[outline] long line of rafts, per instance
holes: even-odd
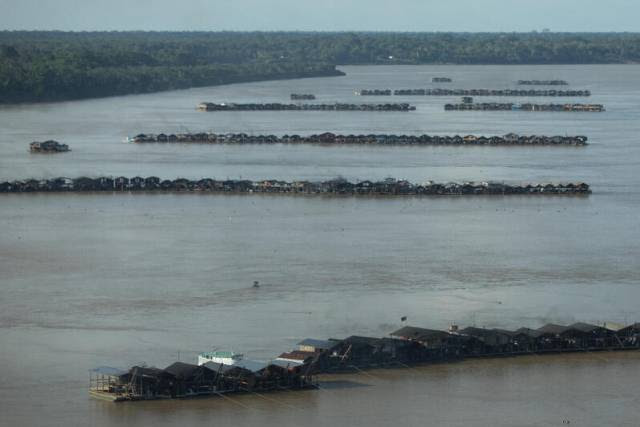
[[[626,327],[613,329],[585,323],[575,323],[568,326],[548,324],[538,329],[521,328],[516,330],[492,329],[469,327],[459,330],[453,326],[449,332],[408,326],[395,331],[387,338],[353,336],[343,339],[324,340],[308,338],[299,342],[297,348],[283,353],[271,361],[262,363],[255,362],[230,365],[209,362],[199,365],[176,362],[164,369],[135,366],[124,372],[108,368],[98,368],[92,372],[92,390],[113,400],[130,400],[184,397],[228,393],[307,388],[313,385],[312,375],[326,373],[375,368],[410,366],[418,364],[457,361],[467,358],[512,356],[549,353],[630,350],[640,349],[640,323],[635,323]]]
[[[519,96],[564,97],[586,97],[591,96],[590,90],[567,90],[545,89],[457,89],[435,88],[418,88],[416,89],[396,89],[392,91],[391,89],[363,89],[355,92],[361,96],[388,96],[392,95],[401,96]]]
[[[521,328],[516,330],[494,329],[470,327],[459,330],[454,326],[448,331],[436,330],[407,326],[395,331],[387,338],[352,336],[342,340],[322,340],[308,339],[299,343],[298,349],[280,355],[277,360],[296,360],[300,363],[313,363],[313,373],[320,373],[352,368],[364,368],[443,361],[477,357],[508,356],[561,352],[640,349],[640,322],[618,329],[584,323],[575,323],[568,326],[549,324],[537,329]]]
[[[345,135],[327,132],[308,136],[292,135],[250,135],[243,133],[218,134],[214,133],[148,134],[139,134],[128,139],[129,142],[142,143],[188,142],[203,143],[234,144],[325,144],[388,145],[519,145],[525,146],[540,145],[563,145],[582,146],[587,145],[588,138],[584,136],[568,136],[518,135],[513,133],[502,136],[482,136],[470,135],[462,136],[458,135],[450,136],[426,135],[397,135],[391,134]]]
[[[561,85],[569,85],[568,81],[562,80],[518,80],[517,84],[520,85],[548,85],[552,86]]]
[[[421,184],[415,184],[408,181],[389,178],[383,181],[372,182],[367,180],[354,183],[341,179],[320,182],[267,180],[258,181],[244,180],[216,180],[207,178],[198,180],[180,178],[172,180],[162,180],[157,177],[104,177],[92,178],[88,177],[70,178],[59,177],[50,179],[34,179],[0,182],[0,193],[59,192],[144,192],[155,191],[180,192],[237,193],[328,194],[373,196],[378,195],[410,196],[433,195],[494,195],[587,194],[591,192],[589,185],[583,182],[573,183],[508,184],[500,182],[491,182],[437,183],[429,181]]]
[[[525,103],[521,104],[505,103],[461,103],[457,104],[444,104],[445,111],[457,110],[464,111],[543,111],[566,112],[602,112],[606,110],[602,104],[539,104]]]
[[[365,104],[333,103],[335,104],[294,104],[272,103],[216,103],[204,102],[199,104],[197,108],[202,111],[305,111],[370,111],[399,112],[414,111],[416,107],[406,103]]]

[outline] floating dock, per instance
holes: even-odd
[[[591,193],[589,185],[581,182],[570,183],[510,184],[499,182],[487,182],[437,183],[430,181],[419,184],[415,184],[408,181],[388,178],[383,181],[369,181],[351,182],[341,179],[320,182],[268,180],[257,181],[243,180],[220,180],[208,179],[190,180],[182,178],[171,180],[162,180],[157,177],[116,177],[102,177],[96,178],[82,177],[73,179],[60,177],[51,179],[35,179],[0,182],[0,193],[69,192],[190,192],[229,194],[309,194],[364,196],[444,196],[483,195],[586,195]]]
[[[424,134],[420,135],[398,135],[392,134],[346,135],[327,132],[308,136],[292,135],[250,135],[242,133],[233,134],[200,133],[160,134],[140,134],[126,139],[127,142],[138,143],[198,143],[243,145],[244,144],[308,144],[331,145],[409,145],[428,146],[432,145],[495,146],[586,146],[588,138],[584,136],[568,136],[520,135],[513,133],[502,136],[462,135],[446,136]]]

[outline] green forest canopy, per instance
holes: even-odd
[[[146,92],[247,81],[296,77],[340,75],[335,69],[335,64],[559,64],[640,63],[640,33],[363,33],[267,32],[72,32],[0,31],[0,102],[15,102],[71,99]]]

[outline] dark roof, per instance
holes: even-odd
[[[270,365],[274,365],[279,366],[283,368],[293,368],[298,367],[303,365],[304,364],[300,361],[283,360],[275,359],[270,362]]]
[[[419,340],[417,341],[444,337],[450,335],[448,332],[442,331],[409,326],[406,326],[391,333],[392,336],[403,337],[403,338],[412,339]]]
[[[499,336],[497,335],[507,336],[511,336],[511,332],[503,332],[499,330],[495,329],[491,329],[472,327],[468,327],[458,331],[462,334],[476,337]]]
[[[297,345],[302,346],[312,346],[319,349],[329,349],[337,344],[334,342],[327,340],[321,340],[309,338],[306,338],[298,343]]]
[[[557,335],[562,333],[570,329],[566,326],[565,326],[549,323],[540,328],[537,329],[537,333],[538,331],[541,335],[544,334],[552,334]]]
[[[630,333],[634,331],[640,331],[640,323],[634,323],[620,329],[615,333],[622,335],[626,333]]]
[[[215,362],[210,361],[200,366],[202,366],[208,369],[217,373],[219,372],[223,374],[236,370],[243,371],[247,373],[253,373],[252,371],[241,366],[233,365],[220,364]]]
[[[568,329],[572,329],[587,333],[589,333],[599,329],[604,329],[603,327],[591,324],[580,322],[579,322],[568,326]]]
[[[189,364],[181,362],[175,362],[169,366],[164,369],[164,372],[168,373],[172,375],[177,378],[182,378],[184,379],[193,377],[194,373],[199,369],[202,369],[197,365]]]
[[[514,335],[520,335],[518,334],[526,335],[531,337],[536,338],[542,334],[537,330],[531,329],[526,327],[522,327],[514,331]]]
[[[378,346],[382,342],[381,338],[368,337],[360,336],[350,336],[342,341],[349,344],[357,345],[361,345]]]

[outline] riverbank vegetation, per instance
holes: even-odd
[[[147,92],[260,80],[302,77],[340,75],[335,64],[557,64],[640,63],[640,34],[632,33],[397,33],[211,32],[84,32],[0,31],[0,101],[5,103],[73,99]]]

